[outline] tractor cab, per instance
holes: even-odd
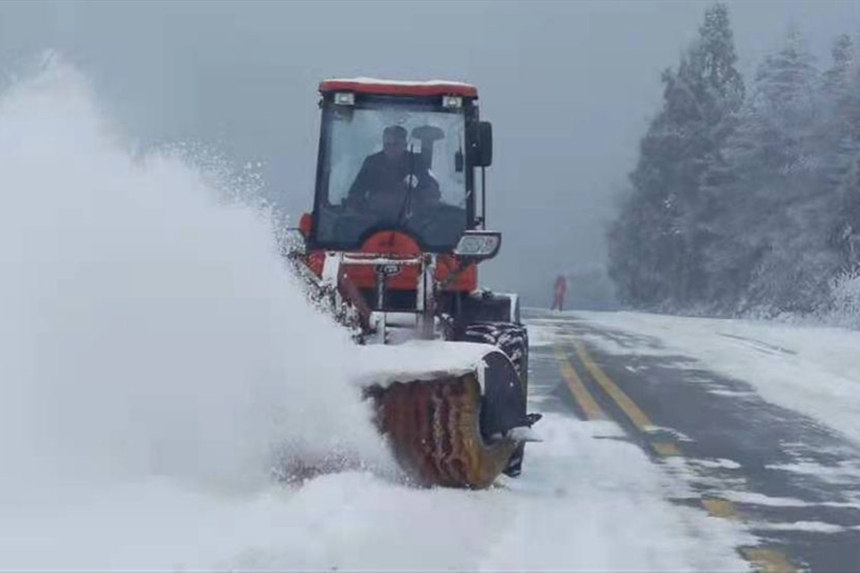
[[[388,342],[388,325],[397,318],[391,313],[407,313],[406,326],[426,338],[437,336],[438,317],[445,315],[449,323],[471,315],[465,311],[478,287],[476,263],[497,255],[501,240],[500,234],[485,230],[485,169],[492,162],[492,132],[490,123],[479,121],[476,87],[456,82],[398,82],[363,79],[323,81],[320,85],[321,128],[313,212],[302,217],[301,226],[307,267],[322,283],[337,286],[338,295],[359,311],[362,330],[379,334],[378,338]]]
[[[310,249],[358,251],[379,231],[397,231],[411,238],[424,253],[452,253],[465,231],[483,227],[483,213],[476,201],[476,170],[490,165],[492,150],[490,123],[479,121],[476,88],[470,85],[450,82],[407,83],[357,79],[323,81],[320,86],[322,118],[313,216],[307,236]]]

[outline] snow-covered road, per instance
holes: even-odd
[[[584,333],[584,339],[609,352],[642,356],[679,356],[678,367],[704,368],[727,377],[743,380],[752,385],[760,396],[771,403],[800,412],[837,431],[860,444],[860,331],[834,327],[802,326],[757,321],[692,318],[629,312],[608,313],[576,312],[577,319],[600,328],[604,333]],[[621,331],[628,336],[625,340],[607,336],[607,330]]]
[[[860,373],[855,360],[860,334],[843,329],[779,324],[755,321],[688,318],[625,312],[587,312],[557,313],[535,312],[532,324],[533,338],[553,348],[581,380],[570,405],[585,416],[599,414],[619,421],[632,441],[636,441],[693,490],[709,513],[743,524],[756,538],[756,545],[738,549],[751,562],[781,569],[792,566],[824,570],[856,570],[860,565],[860,446],[857,421],[860,410]]]

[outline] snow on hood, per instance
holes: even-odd
[[[394,80],[372,78],[370,77],[356,77],[354,78],[331,78],[324,80],[328,82],[349,82],[358,84],[377,85],[408,86],[433,86],[448,85],[465,87],[473,89],[474,85],[463,82],[437,79],[422,81]]]

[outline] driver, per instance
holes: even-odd
[[[348,193],[345,204],[358,210],[372,212],[383,218],[397,219],[415,202],[426,203],[437,201],[440,197],[439,184],[430,173],[427,160],[422,154],[407,150],[407,131],[403,126],[393,125],[385,128],[383,132],[383,150],[367,156]],[[411,196],[408,192],[412,186]]]

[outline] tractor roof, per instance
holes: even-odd
[[[319,90],[322,93],[344,91],[380,95],[427,96],[433,96],[452,95],[473,98],[477,98],[477,88],[472,85],[459,82],[436,80],[417,82],[385,80],[370,78],[352,78],[350,79],[328,79],[320,83]]]

